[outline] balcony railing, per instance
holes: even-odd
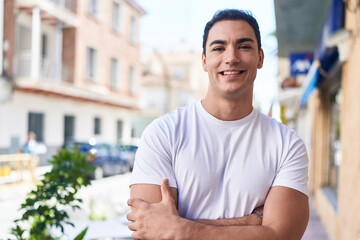
[[[49,81],[69,81],[69,74],[68,70],[65,66],[61,66],[61,69],[56,68],[57,64],[55,60],[56,59],[42,58],[40,67],[39,78],[48,80]],[[27,52],[20,53],[16,58],[16,62],[15,75],[17,77],[25,78],[31,76],[31,64],[32,60],[31,57],[31,53],[27,51]],[[59,76],[59,70],[62,72],[61,76]]]
[[[76,12],[77,2],[76,0],[47,0],[47,1],[51,2],[56,5],[61,6],[65,8],[70,10],[75,13]]]
[[[41,13],[41,17],[45,19],[50,19],[59,20],[63,22],[64,26],[71,27],[77,27],[79,24],[79,20],[77,14],[77,0],[17,0],[17,4],[20,10],[28,11],[30,9],[36,7],[40,9]]]

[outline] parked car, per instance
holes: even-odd
[[[123,158],[127,161],[131,171],[132,171],[134,165],[135,157],[136,152],[138,148],[138,146],[134,145],[126,144],[128,145],[125,144],[121,145],[117,145],[117,148],[120,153],[122,157]]]
[[[130,171],[131,167],[128,161],[125,157],[125,155],[121,152],[117,146],[106,143],[84,142],[73,141],[71,142],[67,142],[63,145],[66,148],[72,149],[77,148],[80,152],[88,154],[88,159],[95,166],[95,170],[90,177],[94,179],[99,179],[105,176],[109,176],[124,173]]]

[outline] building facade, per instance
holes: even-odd
[[[344,1],[344,27],[328,38],[327,45],[337,48],[340,66],[332,71],[326,81],[314,91],[309,103],[309,109],[313,115],[313,129],[320,129],[313,136],[314,147],[311,156],[316,161],[311,171],[312,179],[310,187],[314,194],[319,213],[331,239],[360,239],[360,216],[349,216],[348,212],[360,212],[360,189],[357,184],[360,180],[360,128],[357,123],[360,119],[360,101],[358,91],[360,87],[359,79],[360,69],[360,40],[359,36],[360,28],[359,22],[360,16],[360,2],[356,0]]]
[[[322,21],[322,29],[317,33],[318,41],[313,46],[314,60],[308,73],[303,77],[304,81],[297,95],[297,108],[295,120],[297,124],[298,131],[307,136],[308,144],[308,152],[310,161],[309,176],[309,188],[318,213],[330,239],[335,240],[360,239],[360,216],[351,214],[360,212],[360,189],[358,185],[360,178],[360,128],[357,123],[360,119],[360,96],[357,92],[360,88],[359,74],[360,56],[360,40],[359,36],[360,28],[360,0],[332,0],[329,5],[323,6],[327,13],[326,17]],[[305,115],[306,125],[301,125],[305,122],[300,119]],[[304,11],[303,16],[308,13]],[[323,15],[319,13],[316,17]]]
[[[58,149],[65,141],[76,140],[85,141],[92,138],[111,143],[128,142],[135,137],[136,127],[133,122],[139,110],[139,90],[142,67],[140,59],[140,45],[139,41],[140,21],[145,12],[134,0],[60,0],[5,0],[0,2],[3,10],[2,45],[3,59],[2,81],[11,82],[12,93],[0,103],[0,153],[10,153],[18,151],[30,131],[36,132],[37,140],[47,145],[47,151],[42,158],[43,162]]]

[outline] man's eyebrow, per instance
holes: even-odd
[[[245,38],[241,38],[236,41],[237,44],[240,44],[246,42],[251,42],[255,43],[254,39],[246,37]]]
[[[236,42],[238,44],[240,44],[246,42],[251,42],[255,43],[254,39],[248,37],[244,37],[244,38],[237,39]],[[224,45],[228,42],[224,40],[215,40],[213,41],[208,45],[211,46],[217,44]]]
[[[222,45],[226,44],[226,41],[224,40],[216,40],[212,41],[209,45],[209,46],[217,44],[221,44]]]

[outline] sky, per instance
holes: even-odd
[[[141,19],[141,28],[140,37],[142,44],[146,43],[147,47],[152,47],[161,50],[171,49],[172,46],[184,41],[193,49],[201,52],[202,48],[202,37],[204,26],[212,17],[217,10],[228,8],[237,8],[251,11],[258,22],[260,27],[263,48],[265,53],[265,60],[263,68],[258,73],[254,90],[256,98],[266,109],[277,94],[277,82],[276,78],[277,72],[277,42],[273,34],[276,30],[273,0],[136,0],[145,10],[148,13]]]

